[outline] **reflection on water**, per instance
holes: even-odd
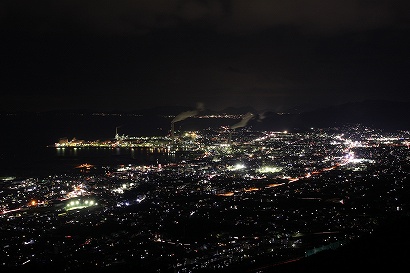
[[[57,156],[77,156],[77,150],[79,149],[75,148],[70,149],[66,148],[56,148],[57,154]]]
[[[87,147],[83,148],[73,147],[57,147],[59,148],[52,148],[55,149],[55,156],[60,159],[66,159],[97,158],[99,159],[104,158],[108,159],[114,157],[121,157],[125,159],[134,159],[139,160],[144,163],[148,163],[152,160],[149,159],[155,158],[154,162],[155,161],[160,160],[165,163],[168,162],[173,162],[175,159],[175,153],[169,153],[166,149],[156,148],[148,148],[144,147],[132,148],[121,148],[117,147],[113,148],[93,148]]]
[[[98,166],[113,166],[127,164],[141,165],[160,164],[175,162],[176,158],[175,154],[169,152],[165,149],[140,147],[128,148],[95,148],[87,147],[83,148],[71,147],[58,148],[50,147],[46,147],[31,150],[23,149],[11,149],[2,155],[0,159],[1,168],[0,171],[0,176],[8,176],[13,175],[17,176],[44,175],[66,172],[72,170],[78,165],[86,163]]]

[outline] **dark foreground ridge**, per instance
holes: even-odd
[[[410,228],[410,216],[398,219],[393,219],[386,224],[382,225],[372,234],[357,240],[335,250],[327,250],[297,261],[267,268],[263,268],[262,272],[270,273],[301,272],[350,272],[360,270],[367,272],[386,270],[386,272],[403,272],[408,267],[409,261],[410,238],[408,235]],[[256,269],[251,272],[258,272]]]
[[[235,265],[224,270],[213,270],[197,271],[200,272],[224,273],[231,272],[266,273],[313,272],[317,273],[326,272],[348,272],[360,270],[364,272],[380,271],[393,272],[403,272],[408,265],[408,259],[410,240],[408,233],[410,229],[410,216],[400,218],[392,219],[386,224],[381,225],[371,234],[334,250],[325,250],[311,256],[288,262],[271,264],[268,260],[260,260],[252,265],[247,264],[239,265]],[[149,269],[137,268],[137,264],[119,264],[104,269],[95,267],[89,267],[77,268],[72,271],[63,271],[66,272],[99,272],[103,273],[126,272],[172,272],[169,268],[159,271],[153,271]],[[52,266],[29,265],[11,269],[0,268],[2,272],[6,273],[11,272],[25,273],[34,272],[62,272],[57,263]]]
[[[410,216],[407,216],[399,218],[395,218],[380,226],[371,234],[356,240],[341,247],[336,249],[331,249],[322,251],[310,256],[281,263],[269,263],[269,260],[259,260],[253,265],[238,265],[230,267],[225,270],[211,272],[224,273],[232,272],[263,273],[289,273],[293,272],[332,273],[359,271],[366,272],[380,272],[381,270],[387,272],[404,272],[409,264],[410,238],[407,233],[410,229]]]

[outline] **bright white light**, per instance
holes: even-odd
[[[228,167],[229,170],[234,170],[232,171],[243,169],[247,167],[245,165],[241,163],[237,163],[236,165]]]
[[[259,168],[257,171],[261,173],[273,173],[281,171],[282,168],[278,167],[269,166],[266,166]]]

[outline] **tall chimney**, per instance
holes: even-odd
[[[171,129],[170,136],[171,134],[171,139],[174,140],[174,122],[171,122]]]
[[[228,143],[229,144],[231,144],[232,138],[232,132],[233,131],[229,130]]]

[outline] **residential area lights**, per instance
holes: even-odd
[[[75,167],[72,173],[20,179],[16,178],[0,184],[0,231],[11,235],[0,240],[0,258],[4,266],[11,268],[35,262],[51,266],[60,257],[59,269],[97,268],[113,268],[119,264],[129,264],[140,271],[149,268],[156,272],[162,265],[177,272],[224,269],[236,265],[253,266],[260,259],[268,259],[274,263],[298,258],[332,247],[343,245],[373,231],[389,215],[404,213],[410,202],[403,194],[410,176],[409,160],[409,132],[385,132],[376,129],[348,126],[341,128],[329,128],[287,133],[254,131],[250,128],[242,128],[229,135],[224,129],[196,131],[193,139],[193,133],[177,135],[171,144],[177,153],[170,155],[171,161],[134,165],[93,166],[88,174]]]

